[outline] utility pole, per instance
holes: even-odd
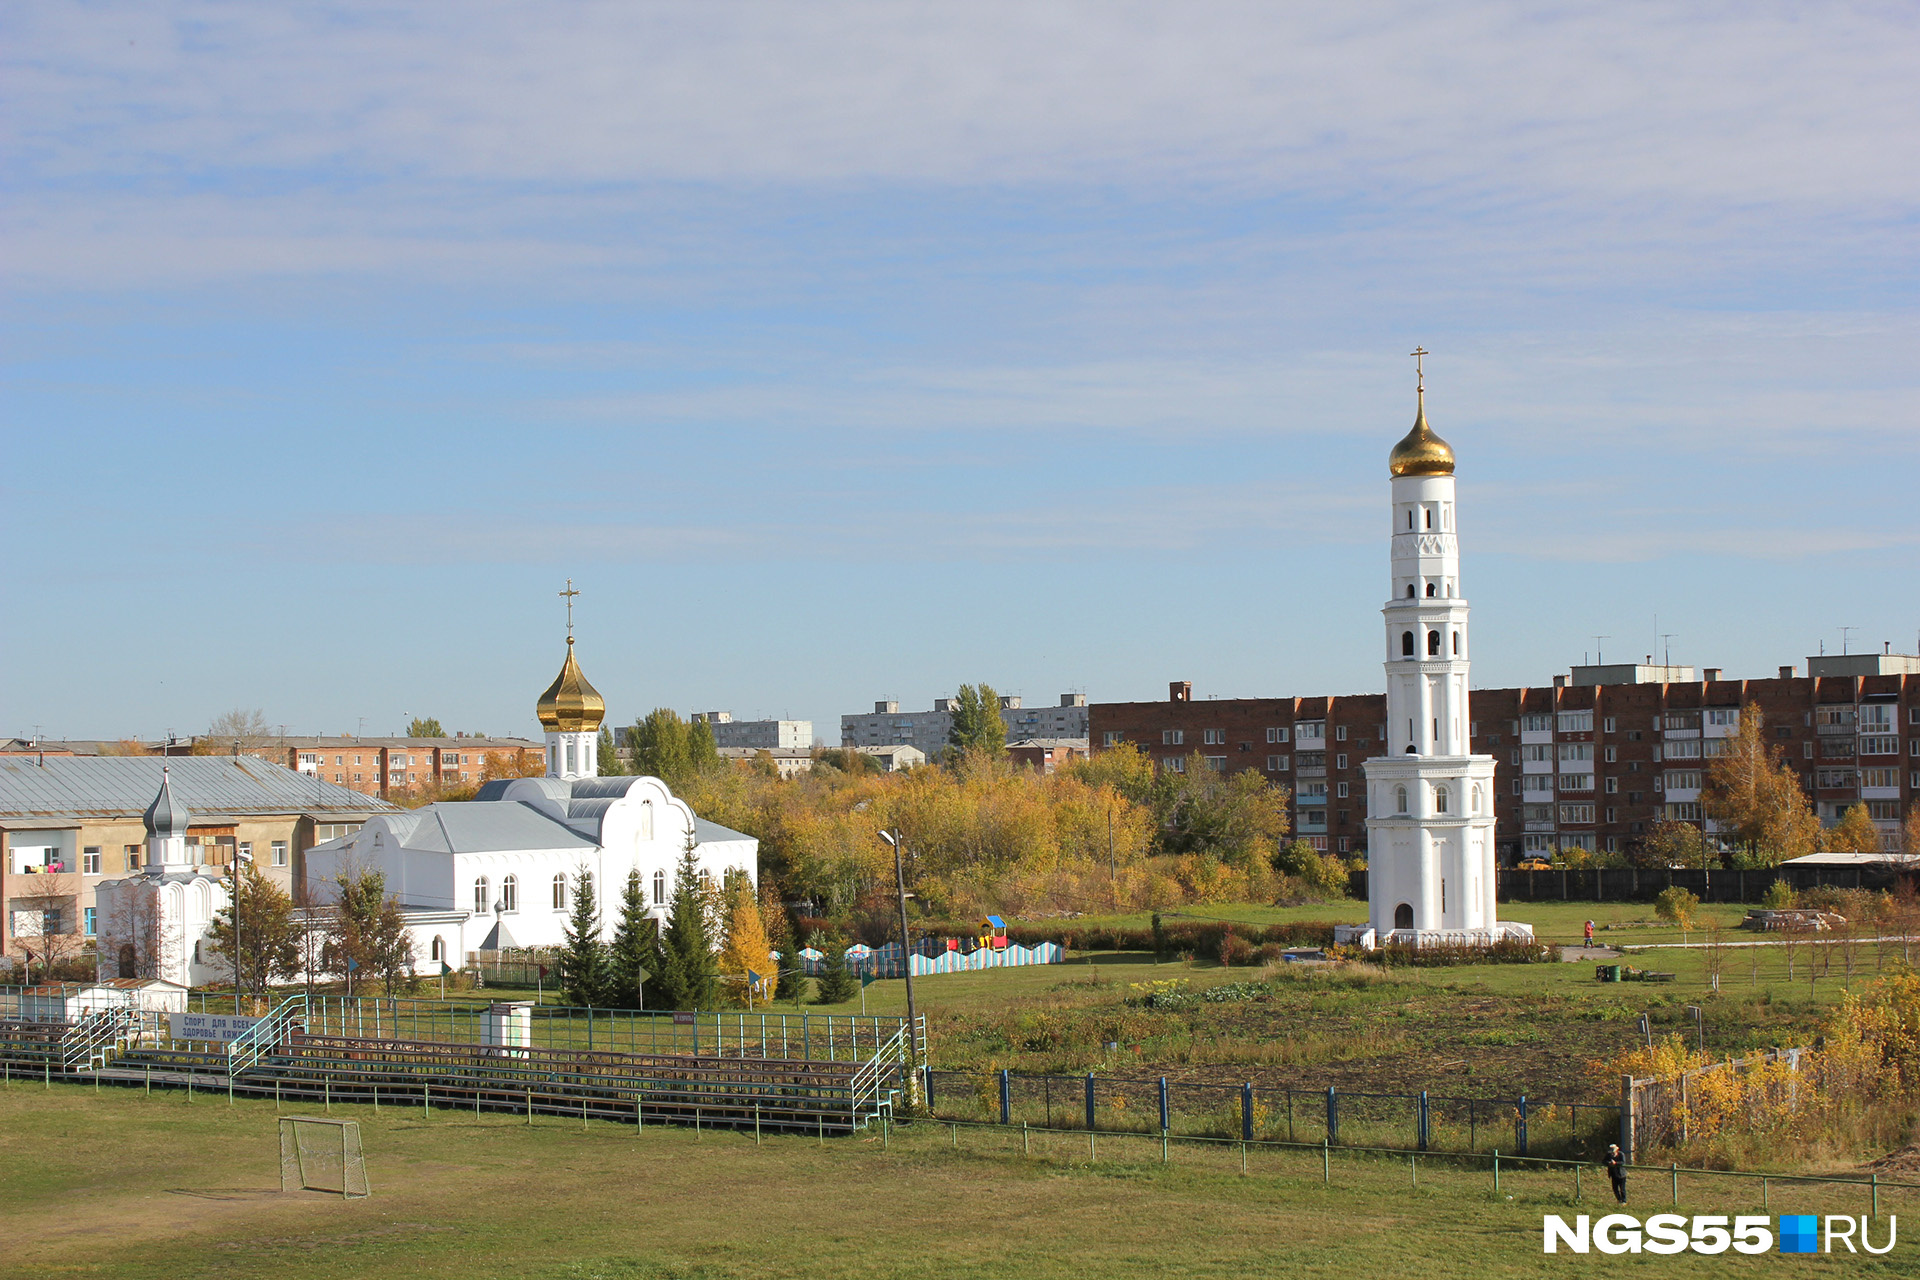
[[[1110,880],[1110,896],[1112,900],[1112,908],[1117,914],[1118,910],[1117,877],[1117,865],[1115,857],[1113,826],[1113,809],[1110,797],[1107,807],[1107,841],[1109,848]]]
[[[892,846],[896,872],[896,885],[902,948],[902,961],[907,1009],[907,1044],[909,1063],[908,1095],[911,1103],[917,1108],[920,1098],[918,1040],[918,1027],[911,965],[902,850],[903,842],[897,828],[881,831],[881,837]]]

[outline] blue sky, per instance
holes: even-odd
[[[1647,654],[1669,632],[1674,659],[1757,677],[1826,647],[1920,644],[1920,401],[1914,66],[1920,23],[1910,5],[993,5],[946,5],[30,5],[0,13],[4,139],[5,570],[0,732],[82,737],[195,731],[236,705],[300,732],[392,732],[417,713],[458,728],[521,734],[562,653],[561,583],[576,580],[581,661],[622,721],[658,705],[811,718],[823,736],[882,696],[916,707],[981,678],[1032,700],[1158,698],[1176,677],[1215,697],[1376,689],[1389,448],[1412,420],[1411,348],[1427,346],[1431,419],[1459,452],[1465,588],[1476,609],[1476,685],[1542,683],[1601,644],[1612,659]]]

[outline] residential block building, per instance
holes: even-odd
[[[736,721],[727,711],[693,712],[691,720],[708,724],[717,748],[739,748],[809,752],[813,746],[813,726],[810,720],[764,720]]]
[[[1660,818],[1703,821],[1699,799],[1706,766],[1738,729],[1743,707],[1757,706],[1768,742],[1784,750],[1823,823],[1831,826],[1853,803],[1865,803],[1889,850],[1899,847],[1901,817],[1920,800],[1920,657],[1890,654],[1809,657],[1805,676],[1784,665],[1772,679],[1725,679],[1721,670],[1642,663],[1576,667],[1546,686],[1471,690],[1470,750],[1495,760],[1496,851],[1504,864],[1557,847],[1628,853]],[[1094,752],[1131,742],[1164,769],[1184,769],[1195,752],[1205,767],[1227,771],[1254,770],[1291,789],[1295,831],[1319,849],[1360,853],[1367,848],[1362,761],[1384,750],[1386,703],[1383,695],[1194,700],[1189,682],[1173,682],[1167,702],[1094,703],[1089,710]]]
[[[930,758],[937,758],[946,749],[952,726],[952,698],[937,698],[928,712],[902,712],[897,700],[876,701],[873,713],[841,716],[841,746],[862,747],[905,744],[914,746]],[[1085,694],[1060,694],[1058,706],[1026,707],[1020,695],[1001,695],[1000,710],[1009,741],[1042,738],[1084,738],[1089,735],[1088,704]]]

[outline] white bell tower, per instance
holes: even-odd
[[[1417,349],[1417,416],[1412,430],[1392,451],[1391,595],[1385,606],[1386,754],[1366,761],[1370,928],[1374,942],[1486,944],[1506,935],[1531,936],[1530,927],[1497,922],[1494,838],[1494,759],[1470,753],[1468,608],[1460,580],[1453,451],[1428,426],[1424,406],[1423,349]]]

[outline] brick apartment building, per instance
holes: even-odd
[[[258,738],[240,746],[237,753],[270,761],[366,795],[391,798],[397,793],[471,786],[484,779],[491,759],[496,775],[544,774],[546,751],[544,744],[526,739],[458,736],[447,738],[386,737],[282,737]],[[174,743],[166,746],[166,755],[190,754],[193,744]]]
[[[1705,768],[1723,740],[1737,732],[1741,707],[1758,705],[1768,741],[1785,749],[1823,823],[1831,825],[1852,803],[1865,802],[1888,849],[1898,849],[1900,819],[1920,798],[1920,657],[1859,654],[1810,658],[1806,677],[1785,666],[1774,679],[1726,680],[1720,670],[1638,664],[1576,667],[1546,687],[1473,690],[1469,731],[1473,750],[1496,760],[1497,853],[1504,864],[1559,846],[1628,853],[1660,817],[1701,821],[1699,796]],[[1295,831],[1319,849],[1356,854],[1366,849],[1364,760],[1382,749],[1385,695],[1194,701],[1189,683],[1173,682],[1166,702],[1100,703],[1089,708],[1093,751],[1131,742],[1163,768],[1183,769],[1195,751],[1215,770],[1252,770],[1292,789]]]

